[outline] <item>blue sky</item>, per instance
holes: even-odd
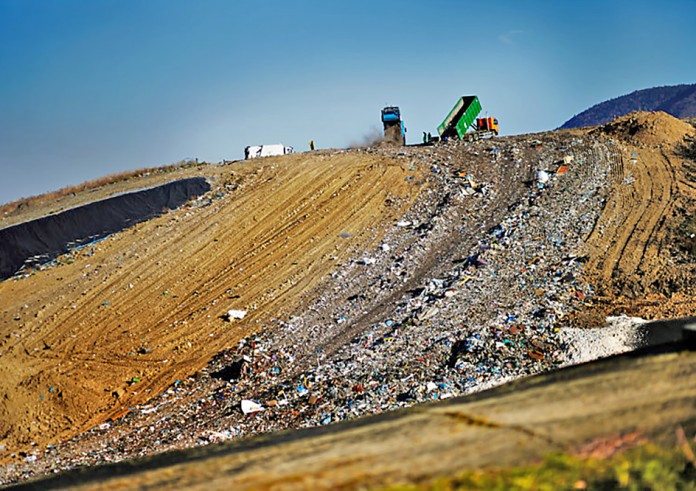
[[[499,118],[503,135],[550,130],[595,103],[643,88],[696,82],[696,66],[694,62],[696,3],[692,0],[639,1],[529,1],[501,0],[494,2],[384,0],[321,1],[173,0],[0,0],[0,203],[127,170],[172,163],[189,157],[212,161],[241,159],[245,145],[283,143],[303,152],[312,138],[319,148],[347,146],[380,129],[379,111],[385,104],[401,106],[409,143],[419,141],[424,130],[434,132],[459,95],[478,94],[486,112]]]

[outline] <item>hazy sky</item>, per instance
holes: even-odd
[[[502,135],[551,130],[595,103],[647,87],[696,82],[696,0],[510,1],[308,0],[186,0],[0,0],[0,203],[30,196],[120,171],[172,163],[188,157],[216,161],[242,158],[245,145],[283,143],[303,152],[312,138],[319,148],[344,147],[363,140],[371,131],[381,131],[380,110],[386,104],[400,106],[408,131],[408,142],[419,142],[423,131],[434,132],[459,95],[478,94],[486,113],[499,118]]]

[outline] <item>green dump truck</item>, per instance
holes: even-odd
[[[480,102],[477,96],[461,96],[456,103],[445,119],[438,127],[438,132],[441,139],[449,139],[453,138],[464,139],[469,139],[488,138],[498,134],[498,123],[496,118],[477,118],[482,109]],[[475,130],[473,132],[466,134],[471,127]]]

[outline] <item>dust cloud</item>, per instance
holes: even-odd
[[[356,142],[352,142],[349,144],[349,148],[365,148],[379,145],[384,139],[382,131],[375,126],[372,126],[368,132],[360,138],[360,140]]]

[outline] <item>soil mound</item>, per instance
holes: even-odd
[[[642,146],[673,146],[682,142],[685,136],[689,135],[693,136],[696,132],[693,126],[662,111],[650,113],[646,112],[635,112],[619,118],[599,128],[592,133],[597,132],[635,144]]]
[[[696,264],[694,255],[687,252],[691,234],[689,217],[693,217],[696,200],[696,190],[692,171],[693,163],[685,159],[684,144],[693,139],[696,131],[691,125],[662,112],[652,113],[633,113],[591,131],[591,135],[608,136],[619,144],[611,159],[610,188],[600,217],[586,242],[589,257],[585,270],[586,276],[596,288],[600,316],[624,314],[646,318],[693,316],[696,306],[694,301]]]

